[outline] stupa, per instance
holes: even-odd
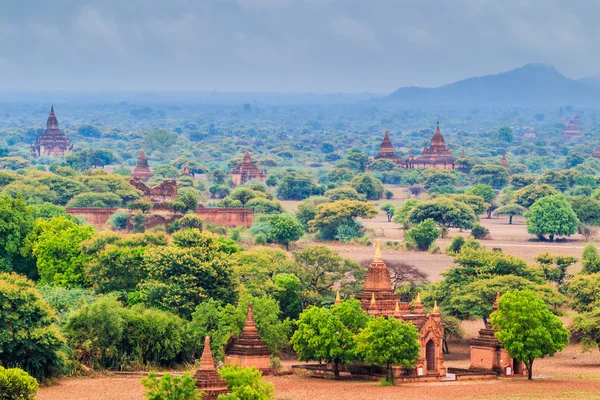
[[[192,175],[189,168],[189,163],[186,163],[183,167],[181,174],[181,176],[183,176],[192,177]]]
[[[232,172],[232,182],[236,185],[241,185],[249,181],[253,180],[266,181],[266,177],[262,169],[258,168],[253,162],[247,149],[246,151],[241,164],[237,165]]]
[[[597,158],[600,159],[600,149],[598,145],[596,145],[595,150],[592,155],[593,158]]]
[[[196,387],[204,393],[203,400],[216,400],[220,394],[226,394],[230,392],[226,383],[219,375],[215,368],[210,346],[210,337],[206,335],[202,356],[200,362],[200,366],[193,377],[196,381]]]
[[[270,372],[270,361],[271,353],[257,331],[256,325],[253,316],[253,307],[251,302],[248,306],[247,316],[244,327],[239,337],[233,335],[226,347],[225,354],[225,363],[228,365],[235,365],[243,367],[255,367],[264,372]]]
[[[374,158],[376,160],[381,159],[385,159],[389,160],[393,162],[398,166],[402,166],[403,163],[400,157],[396,155],[393,145],[389,137],[389,131],[386,130],[384,138],[381,144],[378,152]]]
[[[445,145],[445,142],[440,130],[439,122],[437,122],[436,130],[431,140],[431,145],[424,148],[420,156],[416,158],[412,155],[407,159],[407,168],[448,169],[454,169],[456,158],[452,156],[451,152],[449,147]]]
[[[148,181],[153,175],[153,174],[150,168],[143,149],[141,149],[137,162],[132,174],[132,179],[138,179],[144,182]]]
[[[506,154],[507,153],[503,152],[502,157],[500,164],[502,166],[508,168],[509,166],[509,165],[506,158]]]
[[[30,148],[30,152],[33,157],[48,156],[61,157],[70,154],[72,150],[72,146],[68,137],[60,131],[58,121],[55,115],[54,109],[52,105],[48,119],[45,131],[38,135],[35,141]]]
[[[575,120],[571,119],[567,127],[563,130],[562,135],[566,137],[580,137],[584,135],[584,133],[578,128],[580,128],[580,124],[575,122]]]
[[[485,327],[479,331],[479,336],[471,340],[470,344],[471,360],[471,364],[470,369],[477,370],[491,370],[501,375],[510,376],[523,373],[523,363],[519,361],[512,359],[499,341],[495,336],[495,331],[489,321],[487,321]],[[493,307],[493,311],[497,311],[500,294],[498,293]]]
[[[417,329],[419,333],[419,340],[421,345],[419,358],[415,369],[407,372],[412,375],[421,376],[431,375],[436,376],[446,376],[446,370],[443,364],[443,354],[442,349],[444,330],[439,311],[436,304],[431,314],[425,314],[420,295],[418,295],[412,305],[401,301],[400,296],[394,293],[389,273],[386,265],[383,260],[379,240],[377,240],[374,258],[368,268],[362,292],[356,296],[365,312],[375,317],[381,316],[390,317],[411,322]],[[394,368],[401,371],[403,368]]]

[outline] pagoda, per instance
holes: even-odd
[[[132,174],[132,179],[138,179],[144,182],[148,181],[153,175],[148,163],[145,153],[143,149],[141,149],[137,162]]]
[[[243,330],[238,338],[233,335],[226,347],[225,354],[225,363],[228,365],[235,365],[243,367],[255,367],[264,372],[270,372],[270,363],[271,353],[263,340],[258,333],[253,316],[253,307],[251,302],[248,306],[247,316]]]
[[[454,169],[456,158],[452,156],[451,152],[449,147],[445,145],[445,142],[440,130],[439,122],[437,122],[436,130],[431,140],[431,145],[424,148],[420,156],[416,158],[412,155],[407,159],[407,168],[413,169],[414,168],[439,169]]]
[[[381,144],[378,152],[374,158],[375,160],[382,159],[386,159],[391,161],[398,166],[402,166],[402,159],[395,154],[394,148],[389,137],[389,131],[386,130],[384,138]]]
[[[522,374],[524,369],[522,362],[512,359],[496,337],[495,331],[488,319],[485,324],[484,328],[480,330],[477,338],[472,339],[470,343],[471,361],[470,369],[475,370],[490,370],[505,376],[511,376],[515,374]],[[493,311],[497,311],[500,294],[498,293],[493,307]]]
[[[190,171],[189,164],[190,163],[186,163],[183,167],[181,174],[181,176],[193,177]]]
[[[592,155],[593,159],[594,158],[600,159],[600,149],[598,145],[596,145],[595,150]]]
[[[503,167],[508,168],[509,166],[509,165],[506,158],[506,152],[503,152],[502,154],[502,158],[500,164]]]
[[[419,294],[411,307],[410,303],[402,302],[399,295],[395,294],[387,267],[383,260],[379,241],[377,239],[374,259],[368,267],[363,290],[356,298],[361,302],[361,306],[365,312],[375,317],[383,316],[411,322],[418,329],[420,346],[420,353],[416,368],[407,372],[411,375],[422,376],[445,376],[446,370],[443,364],[443,354],[442,349],[444,329],[438,308],[436,303],[431,314],[425,314]],[[402,368],[394,368],[397,373],[401,373]]]
[[[232,172],[232,180],[235,185],[241,185],[249,181],[253,180],[266,181],[266,176],[262,169],[258,168],[253,162],[247,149],[246,151],[241,164],[237,165]]]
[[[584,135],[584,134],[579,128],[580,124],[575,122],[575,120],[571,119],[567,127],[563,130],[562,135],[566,137],[580,137]]]
[[[45,131],[38,135],[34,143],[31,145],[30,152],[33,157],[46,156],[61,157],[70,154],[72,150],[72,146],[68,137],[60,131],[58,121],[56,117],[52,106],[48,117]]]
[[[230,392],[226,383],[219,375],[215,368],[210,346],[210,337],[206,335],[202,356],[200,362],[200,366],[193,377],[196,381],[196,386],[198,390],[204,393],[203,400],[215,400],[222,394],[226,394]]]

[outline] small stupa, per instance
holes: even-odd
[[[503,152],[502,154],[502,158],[500,164],[503,167],[508,168],[509,166],[506,156],[506,152]]]
[[[228,365],[235,365],[243,367],[255,367],[264,372],[270,372],[270,363],[271,353],[263,340],[258,333],[253,316],[253,307],[251,302],[248,306],[247,316],[244,327],[239,337],[232,336],[226,348],[225,355],[225,363]]]
[[[189,164],[190,163],[186,163],[183,167],[181,175],[182,176],[192,177],[192,175],[190,171]]]
[[[148,163],[145,153],[143,149],[141,149],[137,162],[132,174],[132,179],[138,179],[144,182],[148,181],[153,175]]]
[[[196,372],[193,378],[196,380],[196,386],[198,390],[204,393],[203,400],[215,400],[222,394],[226,394],[230,392],[226,383],[220,376],[216,370],[210,347],[210,337],[206,335],[204,347],[200,363],[200,367]]]

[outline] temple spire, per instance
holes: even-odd
[[[378,238],[376,241],[376,248],[375,250],[374,261],[383,261],[381,252],[380,241]]]
[[[203,399],[208,400],[216,400],[219,395],[229,393],[227,384],[219,375],[215,368],[214,361],[210,347],[210,337],[206,336],[202,355],[199,368],[196,372],[194,376],[198,390],[204,393]]]
[[[376,301],[374,292],[373,291],[370,304],[370,308],[376,308]]]
[[[49,116],[52,117],[56,116],[55,115],[54,109],[52,104]]]
[[[340,295],[339,290],[336,292],[336,296],[335,300],[334,305],[337,305],[341,303]]]
[[[210,338],[211,337],[207,336],[205,338],[204,347],[200,362],[200,368],[204,370],[215,370],[214,361],[211,351],[210,346]]]
[[[439,314],[439,308],[438,310],[437,299],[434,303],[434,305],[432,313],[435,314]]]
[[[500,297],[500,293],[498,290],[496,297],[495,302],[493,306],[493,310],[495,311],[498,310]]]

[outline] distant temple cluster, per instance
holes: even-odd
[[[70,154],[72,150],[72,146],[68,137],[60,131],[58,121],[55,115],[54,109],[52,105],[44,132],[40,133],[32,145],[31,144],[30,152],[33,157],[47,156],[60,157]]]
[[[431,140],[431,145],[424,148],[418,157],[410,155],[404,162],[395,152],[387,131],[380,147],[379,151],[375,157],[375,160],[382,159],[387,159],[395,163],[397,166],[408,169],[420,168],[431,169],[445,169],[449,170],[454,169],[457,158],[452,156],[450,148],[446,146],[445,141],[441,133],[440,127],[438,122],[435,132]]]

